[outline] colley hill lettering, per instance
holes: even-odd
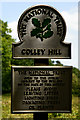
[[[27,49],[25,48],[21,50],[21,54],[24,55],[44,55],[46,50],[47,49],[35,49],[37,48],[33,49],[29,48]],[[62,54],[61,49],[48,49],[47,54],[50,55],[61,55]]]

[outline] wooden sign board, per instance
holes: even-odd
[[[72,84],[72,67],[64,66],[12,66],[12,99],[11,97],[12,102],[11,109],[12,109],[12,113],[19,113],[36,112],[54,112],[59,113],[57,112],[66,113],[64,112],[69,113],[71,112],[72,97],[71,99],[72,93],[71,94]]]

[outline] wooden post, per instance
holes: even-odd
[[[46,112],[38,112],[34,113],[34,118],[32,119],[37,120],[48,120],[48,113]],[[37,66],[45,66],[49,65],[49,63],[48,59],[34,59],[34,65]]]
[[[34,113],[34,119],[32,120],[48,120],[48,113],[41,113],[43,112],[40,113],[36,112],[38,113]]]

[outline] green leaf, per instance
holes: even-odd
[[[40,32],[40,34],[37,34],[36,38],[40,38],[42,42],[43,40],[43,36]]]
[[[39,27],[40,27],[40,21],[38,19],[34,18],[32,20],[32,24],[34,24],[34,26]]]
[[[36,28],[31,31],[31,35],[32,37],[35,36],[36,38],[40,38],[42,42],[44,37],[45,39],[51,37],[53,35],[53,31],[51,31],[51,23],[50,25],[51,19],[49,18],[44,19],[43,23],[42,21],[42,26],[39,20],[35,18],[33,18],[32,21],[32,23]],[[45,28],[45,29],[44,30],[44,28]]]
[[[41,35],[40,33],[36,35],[36,38],[41,38],[42,37],[42,33]]]
[[[51,19],[50,18],[46,18],[46,20],[45,18],[42,24],[42,26],[43,28],[47,26],[51,21]]]
[[[49,24],[46,29],[47,30],[51,30],[51,27],[50,29],[51,25],[52,24]]]
[[[48,30],[50,31],[45,32],[43,36],[44,38],[48,38],[52,36],[53,35],[53,31]]]
[[[42,32],[42,29],[38,28],[36,28],[31,31],[31,36],[36,36],[37,34]]]

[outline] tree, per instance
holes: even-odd
[[[56,65],[59,66],[63,66],[63,63],[62,65],[60,61],[56,61]]]
[[[11,76],[11,66],[12,52],[12,43],[15,42],[15,38],[14,40],[11,35],[8,34],[12,32],[11,29],[8,28],[8,26],[7,22],[2,22],[4,21],[0,20],[0,35],[2,43],[2,45],[0,47],[1,49],[0,50],[2,53],[2,88],[3,92],[7,92],[10,91],[11,86],[10,88]]]

